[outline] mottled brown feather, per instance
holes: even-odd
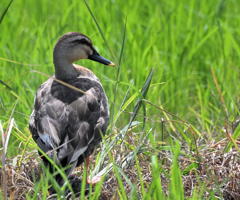
[[[101,140],[101,133],[105,135],[109,122],[109,116],[108,101],[99,79],[95,76],[93,72],[81,66],[75,65],[73,64],[77,74],[76,78],[64,79],[66,83],[77,88],[83,92],[78,91],[68,87],[54,80],[55,75],[40,86],[37,92],[34,102],[34,109],[30,117],[29,126],[33,138],[40,148],[46,153],[50,151],[53,152],[47,155],[53,160],[55,159],[56,164],[60,167],[67,167],[68,165],[72,165],[72,167],[65,171],[67,176],[69,176],[75,167],[80,165],[93,151],[95,147]],[[75,32],[71,32],[64,35],[58,40],[57,45],[69,37],[82,36],[87,38],[85,35]],[[50,167],[50,172],[53,172],[53,168],[46,158],[43,158],[44,165]],[[57,176],[56,178],[59,184],[63,184],[62,176]]]

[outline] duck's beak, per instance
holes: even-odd
[[[116,65],[112,62],[103,57],[95,50],[94,50],[92,55],[88,56],[88,59],[101,63],[105,65],[114,66]]]

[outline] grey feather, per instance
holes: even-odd
[[[74,37],[84,37],[84,35],[75,33],[69,33],[69,35],[61,37],[57,43],[54,50],[54,62],[57,77],[50,78],[39,87],[34,102],[34,109],[30,117],[29,126],[33,138],[41,149],[53,160],[56,155],[55,163],[61,167],[67,167],[69,164],[73,166],[65,172],[68,177],[71,174],[75,167],[80,165],[93,151],[95,146],[102,140],[101,133],[105,136],[109,121],[109,114],[108,101],[99,79],[88,69],[72,64],[70,60],[81,59],[74,54],[74,59],[69,55],[65,58],[61,57],[61,52],[55,48],[60,48],[63,52],[66,45],[74,40]],[[85,93],[81,92],[68,87],[54,80],[53,78],[57,78],[62,80],[68,84],[77,88]],[[53,168],[47,160],[43,158],[43,162],[46,166],[50,166],[50,171],[53,172]],[[90,46],[88,52],[93,52],[93,47]],[[57,177],[59,183],[62,183],[62,179]],[[85,56],[85,52],[78,55]],[[71,44],[70,48],[73,48],[72,42]],[[70,62],[65,62],[67,58]],[[92,45],[89,41],[88,45]],[[50,151],[55,153],[49,153]]]

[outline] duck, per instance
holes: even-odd
[[[109,124],[109,110],[107,97],[100,81],[96,75],[89,69],[79,65],[74,64],[75,61],[82,59],[89,59],[108,66],[114,66],[114,63],[101,56],[94,47],[90,39],[84,34],[76,32],[68,32],[60,37],[56,43],[53,50],[53,62],[55,69],[55,74],[45,82],[41,84],[37,91],[34,101],[33,108],[29,122],[29,128],[33,139],[41,150],[48,155],[48,156],[60,169],[64,169],[65,175],[69,178],[76,167],[86,161],[87,169],[90,161],[90,156],[93,152],[95,147],[102,141],[102,137],[106,134],[107,128]],[[52,173],[56,170],[46,157],[42,156],[42,161],[45,167]],[[64,183],[64,178],[59,174],[54,177],[61,187]],[[88,179],[85,181],[89,184],[93,184],[100,181],[102,177],[93,177],[93,180]],[[39,150],[39,155],[43,154]]]

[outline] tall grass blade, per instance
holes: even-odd
[[[226,85],[224,84],[223,83],[224,88],[228,95],[230,100],[231,100],[232,103],[235,109],[238,113],[240,116],[240,111],[236,103],[233,98],[233,96],[230,92]]]
[[[12,131],[14,120],[14,118],[12,118],[10,122],[10,126],[9,124],[6,134],[6,139],[4,147],[5,156],[7,153],[7,151],[9,139]]]
[[[213,29],[200,40],[197,46],[194,47],[196,48],[192,49],[192,50],[189,54],[188,59],[191,60],[192,60],[192,59],[194,55],[205,42],[213,35],[218,31],[218,27],[214,27]]]
[[[219,19],[220,24],[221,22],[221,27],[224,27],[225,32],[227,37],[229,38],[227,39],[230,39],[233,49],[235,50],[239,57],[240,55],[240,50],[239,43],[237,38],[235,39],[232,32],[231,31],[230,27],[226,26],[224,22],[223,21]]]
[[[119,66],[117,70],[116,85],[115,83],[114,93],[114,97],[113,104],[111,112],[111,123],[112,125],[111,132],[112,134],[115,124],[116,120],[115,122],[113,122],[114,118],[114,110],[115,106],[114,106],[116,101],[117,95],[117,90],[119,78],[119,76],[121,68],[121,61],[124,47],[125,39],[126,30],[126,26],[127,18],[126,20],[124,30],[123,40],[122,43],[120,55],[119,62]],[[122,107],[126,99],[127,95],[129,91],[129,88],[121,106]],[[118,114],[120,112],[119,110]]]
[[[0,129],[2,137],[3,151],[2,160],[1,158],[2,162],[2,182],[3,180],[2,188],[4,199],[7,199],[7,179],[6,175],[5,162],[6,155],[5,148],[5,138],[3,129],[1,121],[0,122]]]
[[[141,187],[141,192],[143,193],[141,193],[143,197],[144,200],[146,194],[143,181],[142,176],[140,169],[140,167],[138,159],[136,154],[134,154],[135,156],[135,160],[138,173]]]
[[[0,61],[1,60],[12,63],[21,65],[26,66],[42,66],[40,65],[30,64],[22,63],[8,59],[0,57]]]
[[[84,200],[85,194],[85,180],[87,180],[87,167],[86,160],[84,164],[84,169],[82,181],[81,190],[81,200]]]
[[[28,145],[30,141],[32,138],[32,136],[30,135],[28,140],[26,144],[25,146],[24,144],[24,149],[21,156],[19,161],[18,164],[20,166],[21,166],[23,157],[24,157],[24,155],[27,150]]]
[[[98,29],[104,41],[108,48],[111,53],[111,54],[116,62],[116,63],[119,68],[120,64],[118,62],[118,60],[117,60],[115,55],[108,44],[106,39],[105,38],[101,29],[97,21],[92,12],[90,8],[86,2],[86,0],[83,0],[86,6],[94,21],[97,26]]]
[[[140,96],[136,104],[135,105],[133,112],[133,114],[131,116],[130,121],[128,125],[128,127],[123,136],[121,143],[123,143],[123,141],[127,132],[127,131],[131,125],[131,124],[135,118],[141,106],[143,105],[144,114],[143,123],[143,128],[144,130],[146,120],[145,115],[146,117],[146,112],[145,105],[146,104],[142,103],[142,98],[141,100]],[[142,88],[141,93],[144,99],[146,96],[148,91],[152,78],[154,71],[154,67],[150,72]]]
[[[7,151],[8,143],[12,130],[14,121],[14,118],[12,118],[14,112],[17,105],[19,101],[19,98],[20,98],[25,87],[25,83],[22,89],[18,99],[17,100],[13,108],[9,119],[11,119],[10,122],[10,126],[8,123],[8,127],[6,135],[7,135],[5,146],[5,152],[7,155]]]
[[[14,80],[14,79],[23,75],[27,73],[29,73],[29,71],[26,72],[24,72],[19,75],[16,76],[6,83],[0,80],[0,84],[4,85],[3,89],[2,87],[0,91],[1,92],[4,88],[5,90],[5,88],[9,90],[11,94],[12,94],[19,100],[21,100],[22,104],[23,102],[25,106],[31,109],[33,109],[20,97],[22,93],[24,88],[25,88],[25,85],[24,85],[22,90],[20,96],[15,93],[12,88],[7,85]],[[15,105],[15,108],[16,106],[18,102],[18,100]],[[13,114],[13,111],[12,112]]]
[[[176,142],[176,148],[174,149],[174,153],[173,164],[171,168],[171,178],[170,198],[173,200],[177,199],[182,200],[184,199],[184,193],[183,184],[181,176],[181,172],[178,163],[178,158],[180,150],[180,146],[178,142]]]
[[[128,93],[129,95],[130,88],[131,87],[129,87],[125,95],[120,107],[117,114],[114,118],[114,123],[113,121],[112,127],[114,128],[119,116],[120,116],[122,109],[127,99]],[[113,113],[115,112],[112,112],[112,117],[114,114]]]
[[[159,167],[157,157],[158,156],[154,155],[151,157],[152,163],[152,168],[153,176],[157,176],[158,178],[156,180],[156,188],[154,190],[154,198],[157,199],[165,199],[165,196],[162,190],[161,180],[160,176],[159,171],[157,171]]]
[[[8,5],[5,9],[1,15],[0,20],[0,25],[2,23],[3,19],[7,12],[10,6],[13,1],[14,0],[11,0]]]
[[[166,112],[163,112],[163,113],[165,117],[169,122],[171,128],[173,132],[176,132],[176,128],[175,128],[173,123],[172,123],[170,118]],[[161,101],[159,96],[159,106],[162,110],[163,108]]]
[[[156,199],[154,198],[153,198],[154,192],[154,191],[157,190],[156,187],[157,183],[159,188],[159,183],[160,185],[161,183],[160,177],[161,171],[164,169],[160,166],[162,165],[158,165],[154,157],[156,156],[154,154],[151,159],[152,165],[152,174],[153,178],[151,183],[149,187],[148,188],[147,193],[144,199],[144,200],[153,199]],[[159,197],[162,193],[163,195],[162,191],[157,191],[159,192]],[[162,190],[162,188],[160,189]],[[159,182],[160,180],[160,183]]]
[[[235,146],[239,153],[240,153],[239,147],[238,146],[235,140],[237,140],[239,138],[240,134],[240,126],[238,126],[233,135],[233,136],[230,135],[227,129],[226,122],[225,124],[227,136],[231,139],[230,140],[226,146],[225,147],[223,151],[225,153],[229,152],[229,151],[233,145]]]
[[[217,88],[218,92],[219,95],[223,106],[227,116],[228,116],[228,112],[227,108],[225,104],[225,102],[220,89],[219,86],[217,79],[214,72],[213,68],[211,66],[211,70],[214,81]]]
[[[116,165],[114,164],[116,163],[113,163],[113,167],[115,174],[117,178],[118,184],[120,188],[122,197],[124,200],[127,200],[127,196],[125,191],[124,186],[122,181],[118,170]]]
[[[6,84],[6,83],[1,80],[0,79],[0,84],[4,85],[8,90],[12,90],[13,89]]]
[[[106,173],[103,177],[101,174],[102,178],[99,184],[97,184],[94,191],[94,195],[92,197],[93,200],[98,199],[101,193],[102,185],[106,175]]]

